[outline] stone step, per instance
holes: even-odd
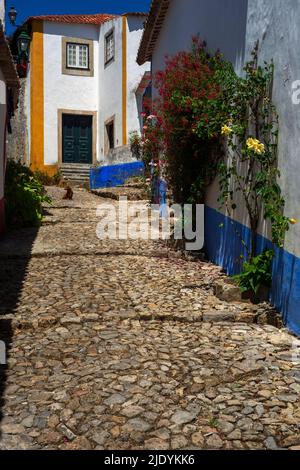
[[[83,182],[85,183],[89,181],[91,165],[69,164],[65,164],[61,166],[60,171],[64,178],[75,184],[79,184]]]
[[[78,169],[61,169],[61,172],[66,173],[70,173],[77,174],[75,173],[82,174],[89,174],[90,172],[90,170]]]
[[[75,166],[61,166],[61,171],[80,171],[89,172],[91,167],[89,166],[73,165]]]
[[[89,175],[88,174],[80,173],[61,173],[64,175],[62,176],[69,177],[74,179],[78,178],[82,178],[89,179]]]
[[[62,163],[61,168],[77,168],[90,169],[92,166],[92,164],[73,163],[72,163]]]
[[[62,173],[62,175],[63,175],[65,179],[80,180],[84,179],[85,180],[89,180],[89,175],[79,174],[73,174],[69,173],[71,174]]]

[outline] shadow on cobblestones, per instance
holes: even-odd
[[[22,292],[24,281],[26,277],[28,267],[31,257],[32,247],[38,233],[38,229],[34,228],[15,232],[8,233],[4,239],[0,241],[0,342],[6,346],[1,350],[6,353],[6,364],[9,359],[9,353],[13,338],[12,317],[16,311]],[[4,417],[2,412],[5,402],[5,392],[8,366],[0,363],[0,425]],[[1,249],[4,245],[8,247],[11,245],[14,249],[14,254],[10,253],[9,247],[6,251]],[[21,251],[16,254],[15,250],[16,244],[20,244]],[[0,429],[0,439],[1,437],[1,427]]]

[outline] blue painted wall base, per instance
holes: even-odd
[[[285,324],[292,332],[300,336],[300,259],[286,251],[274,247],[271,242],[262,236],[257,236],[258,247],[258,251],[261,252],[266,248],[274,249],[275,253],[275,259],[273,265],[273,282],[270,300],[273,305],[282,313]],[[245,240],[249,246],[251,235],[250,229],[236,222],[213,209],[206,206],[205,213],[205,247],[208,258],[214,263],[223,267],[228,275],[233,275],[240,272],[242,265],[241,255],[247,255],[246,251],[241,242],[241,239]],[[237,236],[237,232],[241,233],[241,237]]]
[[[143,176],[144,172],[144,166],[143,162],[136,162],[129,163],[110,166],[104,166],[95,168],[91,168],[90,175],[90,189],[93,190],[104,188],[122,186],[130,177]]]

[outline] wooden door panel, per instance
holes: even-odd
[[[67,115],[63,115],[63,163],[68,163],[87,164],[92,163],[92,116]]]

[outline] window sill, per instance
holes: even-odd
[[[105,62],[104,67],[105,69],[111,65],[115,62],[115,58],[111,59],[109,61]]]
[[[68,71],[72,71],[70,72],[75,71],[86,72],[90,73],[91,72],[90,68],[86,68],[76,67],[67,66],[66,69]]]
[[[83,69],[73,68],[69,68],[65,67],[62,71],[62,75],[76,76],[89,77],[94,77],[94,71],[92,70]]]

